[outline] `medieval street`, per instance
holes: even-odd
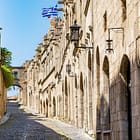
[[[0,7],[0,140],[140,140],[140,0],[40,0],[1,0]]]
[[[59,121],[55,120],[48,119],[45,117],[37,115],[31,115],[33,114],[29,113],[29,110],[25,109],[26,111],[23,110],[22,107],[19,106],[17,102],[13,101],[12,102],[8,102],[7,109],[11,114],[11,116],[8,121],[0,126],[0,140],[71,140],[71,138],[73,139],[86,140],[90,140],[86,134],[82,134],[80,130],[79,133],[79,135],[77,130]],[[66,129],[68,133],[72,133],[70,135],[65,133],[65,131]],[[75,132],[76,130],[76,134]]]

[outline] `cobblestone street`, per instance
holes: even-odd
[[[69,139],[78,140],[93,140],[89,136],[82,131],[69,125],[64,123],[57,120],[51,119],[39,115],[35,115],[31,114],[27,109],[24,109],[28,111],[25,111],[19,106],[17,102],[8,102],[7,105],[7,111],[11,113],[11,117],[10,118],[7,122],[0,126],[0,140],[71,140]]]
[[[69,140],[69,138],[65,137],[59,128],[54,128],[55,126],[52,126],[51,122],[47,122],[45,123],[42,118],[36,116],[29,113],[27,113],[20,109],[17,108],[19,107],[18,104],[15,102],[9,102],[7,106],[8,111],[12,114],[9,120],[4,124],[0,126],[0,140]],[[48,127],[54,127],[52,129]],[[54,129],[56,130],[54,131],[53,129]],[[57,129],[57,133],[56,131]]]

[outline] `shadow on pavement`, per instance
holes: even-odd
[[[0,140],[69,140],[71,139],[67,137],[58,133],[52,129],[48,127],[47,127],[42,124],[38,122],[37,121],[38,118],[30,113],[26,113],[24,110],[20,109],[19,110],[19,106],[17,102],[7,102],[7,111],[12,113],[10,114],[12,114],[9,120],[4,124],[0,126]],[[44,120],[39,119],[39,121],[43,121],[44,123]]]

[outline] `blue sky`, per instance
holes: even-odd
[[[35,53],[35,50],[39,43],[43,42],[42,41],[43,36],[47,33],[48,29],[49,29],[50,19],[46,17],[42,17],[41,12],[42,12],[42,8],[48,8],[56,5],[58,0],[0,0],[0,27],[4,28],[1,32],[2,40],[2,45],[0,46],[8,48],[12,53],[12,66],[20,66],[26,61],[24,60],[28,60],[32,59]],[[9,90],[8,92],[8,96],[17,95],[18,91],[18,87],[15,87],[15,89],[11,88],[10,92]],[[62,5],[58,5],[59,8]]]
[[[50,21],[51,20],[46,17],[42,17],[41,12],[42,12],[42,8],[46,8],[51,7],[56,5],[58,0],[1,0],[0,7],[0,27],[4,28],[1,32],[2,40],[2,45],[0,46],[8,48],[12,53],[12,65],[15,66],[20,66],[26,61],[24,60],[32,59],[35,53],[35,50],[38,44],[42,42],[42,40],[43,36],[47,33],[49,26]],[[58,7],[62,7],[60,6],[58,5]]]

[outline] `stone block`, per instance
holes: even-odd
[[[119,126],[121,133],[122,131],[125,132],[128,130],[128,122],[123,120],[119,120]]]

